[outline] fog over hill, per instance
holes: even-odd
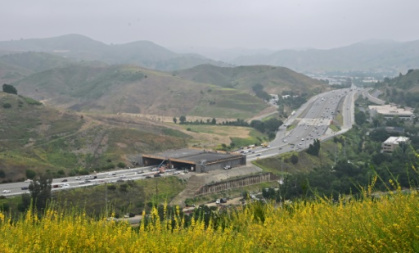
[[[6,54],[29,51],[50,53],[75,60],[94,61],[101,61],[111,64],[133,64],[152,69],[167,71],[186,69],[203,64],[209,64],[217,66],[262,65],[280,66],[289,68],[295,71],[304,73],[327,72],[357,72],[383,73],[391,77],[412,68],[419,68],[419,41],[398,42],[389,40],[371,40],[331,49],[324,49],[283,50],[275,51],[263,49],[212,49],[196,47],[186,48],[177,48],[180,54],[149,41],[138,41],[122,44],[106,44],[81,35],[71,34],[52,38],[16,40],[0,42],[0,54]]]
[[[314,49],[298,50],[282,50],[269,54],[256,54],[237,57],[229,63],[239,65],[249,65],[262,64],[287,67],[299,72],[307,73],[308,72],[331,72],[335,71],[344,72],[356,71],[367,72],[381,72],[396,75],[400,72],[405,72],[409,69],[415,68],[419,68],[419,40],[407,42],[401,42],[378,40],[372,40],[353,44],[348,46],[325,50]]]
[[[134,64],[148,68],[168,71],[188,68],[202,64],[209,64],[227,66],[227,64],[211,60],[196,54],[180,54],[173,52],[150,41],[139,41],[123,44],[113,44],[109,45],[102,43],[81,35],[72,34],[57,37],[41,39],[30,39],[11,41],[4,41],[0,42],[0,54],[6,54],[29,51],[50,53],[77,60],[98,61],[102,61],[111,64]]]

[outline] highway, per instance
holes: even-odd
[[[91,186],[102,184],[109,183],[123,182],[129,180],[138,180],[150,178],[154,177],[155,174],[158,174],[158,171],[153,168],[156,166],[149,166],[151,167],[146,167],[127,169],[122,169],[120,170],[93,174],[84,176],[78,176],[53,179],[52,186],[52,191]],[[24,182],[20,182],[0,184],[0,195],[6,196],[12,196],[19,195],[25,193],[29,193],[28,188],[30,181],[28,180]],[[166,170],[166,172],[158,175],[162,177],[184,172],[172,170]]]
[[[292,151],[301,151],[307,148],[315,139],[324,140],[331,138],[336,135],[341,134],[349,130],[354,122],[354,104],[355,94],[361,90],[355,87],[350,88],[330,91],[317,95],[313,97],[303,105],[280,126],[274,140],[270,142],[268,147],[257,147],[250,150],[246,150],[247,161],[252,161],[261,158],[265,158]],[[52,181],[53,191],[80,187],[84,187],[108,183],[123,182],[127,180],[139,180],[153,177],[158,172],[153,169],[153,167],[148,167],[125,169],[110,172],[96,173],[86,176],[78,176],[55,179]],[[6,196],[12,196],[27,193],[30,182],[23,182],[0,184],[0,195]],[[343,128],[338,132],[333,132],[329,127],[330,123],[339,112],[343,115]],[[166,173],[160,174],[160,176],[166,176],[181,173],[180,171],[166,170]]]
[[[294,115],[290,116],[279,129],[274,140],[272,140],[267,148],[259,147],[253,149],[247,153],[247,160],[252,161],[261,158],[265,158],[292,151],[300,151],[305,149],[317,139],[321,141],[326,140],[335,136],[343,133],[351,129],[354,122],[354,104],[355,96],[360,89],[354,87],[343,89],[330,91],[314,96],[296,111]],[[341,112],[343,119],[343,127],[337,132],[333,132],[329,127],[332,121]]]
[[[368,92],[373,89],[371,89],[371,88],[369,89],[365,89],[362,91],[362,95],[368,99],[370,101],[376,104],[380,105],[384,105],[386,101],[379,99],[378,96],[381,93],[377,91],[372,95]]]

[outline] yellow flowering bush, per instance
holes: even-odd
[[[343,199],[337,203],[324,199],[313,201],[299,202],[277,207],[272,204],[264,204],[256,203],[223,216],[223,226],[213,226],[212,220],[207,227],[202,219],[192,220],[190,226],[184,226],[184,221],[180,216],[170,217],[174,220],[165,219],[160,221],[156,208],[151,213],[147,225],[141,224],[139,228],[133,228],[128,223],[105,219],[95,220],[82,213],[58,212],[52,209],[47,210],[42,219],[38,219],[32,212],[28,212],[25,216],[16,221],[11,220],[8,214],[0,213],[0,252],[176,252],[419,252],[419,205],[417,192],[413,190],[404,195],[401,191],[378,198],[364,198],[360,200]]]

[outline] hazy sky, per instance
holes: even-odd
[[[329,48],[342,46],[369,39],[389,39],[400,41],[419,40],[419,0],[206,0],[120,0],[116,1],[98,0],[5,0],[0,2],[0,40],[52,37],[72,33],[81,34],[102,42],[118,44],[140,40],[149,40],[166,47],[188,47],[243,48],[254,49],[259,48],[274,49],[297,48]]]

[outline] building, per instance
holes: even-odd
[[[382,143],[382,152],[385,153],[392,153],[395,149],[397,147],[401,144],[399,143],[409,143],[409,138],[407,137],[397,137],[391,136],[393,137],[390,137],[385,141]]]
[[[398,108],[397,106],[388,104],[390,105],[371,105],[370,104],[369,109],[371,113],[371,116],[379,115],[383,115],[385,119],[392,119],[395,117],[397,117],[403,120],[412,120],[414,117],[413,109],[409,108],[403,109],[405,108]]]
[[[142,157],[144,166],[149,166],[156,165],[157,167],[163,165],[167,168],[172,168],[182,170],[186,170],[200,173],[212,170],[221,169],[228,169],[246,164],[246,156],[238,153],[232,153],[192,149],[182,149],[178,150],[171,150],[156,154],[148,155],[144,154]]]

